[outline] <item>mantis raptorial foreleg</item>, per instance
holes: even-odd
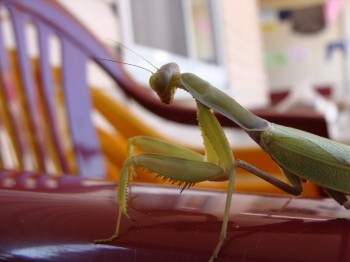
[[[128,154],[127,157],[128,158],[134,155],[135,148],[137,148],[144,152],[159,154],[162,154],[170,156],[182,158],[195,160],[202,161],[204,160],[204,156],[196,151],[189,150],[189,149],[174,145],[164,141],[150,137],[144,136],[137,136],[129,139],[127,149]]]

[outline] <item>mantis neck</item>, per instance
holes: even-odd
[[[264,119],[261,118],[253,114],[242,106],[232,98],[216,88],[209,83],[191,73],[183,73],[180,78],[182,86],[181,87],[190,93],[195,99],[199,101],[203,104],[217,112],[225,116],[234,122],[242,128],[247,132],[258,131],[262,131],[266,130],[270,128],[270,123]]]

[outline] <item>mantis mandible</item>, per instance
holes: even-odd
[[[120,222],[122,215],[130,218],[127,212],[127,200],[126,196],[129,177],[134,173],[134,168],[141,167],[170,181],[179,184],[184,189],[202,181],[229,181],[224,214],[219,240],[209,261],[213,261],[218,255],[226,236],[227,227],[235,177],[237,167],[241,168],[255,175],[288,193],[297,196],[303,192],[302,182],[307,180],[315,182],[331,197],[346,208],[350,209],[350,146],[346,145],[299,130],[271,123],[253,114],[243,107],[233,99],[204,80],[191,73],[180,73],[179,66],[174,63],[169,63],[157,70],[150,78],[149,83],[151,87],[157,94],[162,102],[166,104],[171,104],[177,87],[191,93],[197,104],[197,119],[202,134],[205,151],[205,155],[148,137],[136,137],[129,140],[128,145],[128,156],[122,168],[118,185],[118,197],[119,209],[115,233],[109,238],[95,241],[95,243],[104,243],[115,240],[119,235]],[[244,161],[235,159],[224,132],[213,112],[218,112],[233,121],[239,126],[279,165],[290,184],[285,183]],[[135,146],[146,153],[134,155]]]

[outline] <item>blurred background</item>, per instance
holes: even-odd
[[[123,55],[123,61],[153,69],[150,65],[132,53],[118,46],[114,41],[120,42],[143,56],[157,66],[173,61],[179,64],[182,71],[195,73],[232,96],[249,109],[267,107],[280,102],[277,109],[283,111],[304,107],[324,113],[328,123],[330,136],[335,139],[347,142],[350,138],[347,107],[349,98],[350,59],[347,55],[350,31],[349,13],[350,9],[350,0],[295,0],[291,1],[265,0],[243,0],[231,1],[193,0],[189,1],[153,0],[140,1],[132,0],[60,0],[60,2],[79,18],[101,41],[112,49],[119,50]],[[132,76],[147,87],[150,73],[133,67],[127,67]],[[100,86],[108,86],[100,77],[95,76],[90,80]],[[180,92],[177,97],[186,101],[190,97]],[[281,102],[281,97],[285,98],[287,92],[290,96]],[[173,131],[164,131],[172,136]],[[156,120],[150,119],[151,124]]]
[[[304,127],[309,125],[307,116],[315,116],[326,124],[314,127],[316,132],[335,140],[350,144],[350,59],[348,50],[350,34],[350,0],[198,0],[56,0],[63,6],[91,32],[119,61],[143,67],[147,70],[125,65],[125,70],[144,88],[149,89],[148,79],[155,66],[159,67],[170,62],[178,63],[182,72],[194,73],[236,99],[241,104],[251,110],[261,110],[276,115],[288,126],[291,113]],[[195,149],[202,150],[202,138],[197,126],[177,123],[160,117],[144,108],[124,94],[115,81],[91,59],[87,63],[88,86],[107,95],[102,101],[102,106],[109,115],[114,114],[111,104],[106,102],[110,97],[121,108],[118,112],[117,127],[110,124],[98,110],[92,110],[95,125],[108,133],[110,139],[117,141],[115,146],[101,138],[102,131],[97,130],[103,148],[110,153],[109,165],[117,163],[109,178],[116,179],[126,154],[126,141],[131,136],[139,134],[154,136]],[[275,164],[271,162],[271,171],[267,166],[266,161],[272,162],[247,135],[238,129],[230,127],[224,127],[236,157],[251,161],[255,165],[273,173],[280,172]],[[5,46],[10,50],[16,50],[15,38],[7,9],[0,7],[0,16]],[[29,55],[35,60],[40,54],[35,26],[30,22],[26,24],[25,36]],[[62,64],[60,40],[54,34],[49,38],[50,62],[53,68],[59,68]],[[176,95],[177,104],[185,107],[194,107],[194,102],[190,95],[180,91]],[[16,167],[16,161],[9,161],[7,168]],[[56,114],[64,111],[59,101]],[[32,170],[35,165],[25,164],[26,169]],[[0,131],[0,141],[8,139]],[[69,134],[67,124],[61,133]],[[96,92],[91,90],[95,107]],[[66,152],[73,151],[72,146]]]

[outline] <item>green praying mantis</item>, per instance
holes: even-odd
[[[205,155],[149,137],[136,137],[129,140],[128,145],[128,157],[125,161],[121,171],[118,186],[118,195],[119,211],[115,233],[109,238],[95,241],[95,243],[105,243],[118,238],[121,219],[122,215],[130,219],[127,210],[127,194],[129,177],[134,173],[134,168],[140,167],[156,174],[166,180],[176,183],[184,189],[202,181],[228,181],[228,187],[223,220],[219,240],[209,261],[213,261],[218,255],[226,236],[227,227],[236,172],[236,168],[241,168],[255,175],[288,193],[297,196],[303,192],[302,182],[307,180],[315,182],[331,197],[346,208],[350,209],[350,146],[346,145],[299,130],[271,123],[253,114],[243,107],[232,98],[197,76],[191,73],[181,73],[178,64],[170,63],[163,66],[150,76],[149,85],[157,94],[162,102],[166,104],[171,104],[177,87],[191,93],[197,104],[197,119],[203,138]],[[214,115],[213,111],[220,113],[234,122],[244,130],[281,168],[289,184],[278,179],[242,160],[235,159],[222,127]],[[133,154],[136,147],[147,153]]]

